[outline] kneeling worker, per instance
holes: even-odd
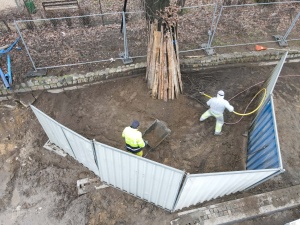
[[[123,130],[122,137],[125,138],[126,148],[128,151],[138,156],[143,156],[143,151],[141,150],[145,147],[146,143],[143,139],[142,137],[142,133],[137,129],[139,126],[139,122],[136,120],[134,120],[131,125],[127,127]]]

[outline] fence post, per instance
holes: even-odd
[[[296,23],[300,16],[300,11],[294,19],[291,25],[288,29],[284,36],[283,37],[280,35],[273,35],[274,39],[278,42],[279,46],[284,47],[288,46],[287,40],[286,39],[290,33],[291,31],[294,27]]]
[[[75,159],[77,159],[75,152],[74,152],[72,147],[69,141],[69,140],[66,135],[62,127],[60,125],[61,130],[64,135],[65,139],[66,139],[71,150],[73,154]]]
[[[122,52],[118,55],[121,57],[124,64],[128,64],[133,62],[132,58],[129,57],[128,50],[127,40],[126,29],[125,13],[123,10],[122,15],[122,22],[123,26],[121,27],[124,29],[122,29],[124,37],[124,52]]]
[[[27,46],[25,42],[21,33],[17,24],[17,22],[15,22],[15,26],[17,31],[19,35],[26,50],[27,54],[29,57],[33,67],[36,72],[37,70],[35,64],[30,54]]]
[[[95,162],[99,170],[99,168],[98,161],[96,152],[95,143],[95,139],[92,140],[93,151]]]
[[[207,55],[211,55],[215,54],[215,52],[213,48],[211,48],[211,44],[213,39],[213,37],[215,33],[219,19],[223,9],[223,6],[222,6],[218,16],[217,22],[215,22],[217,7],[218,9],[218,3],[216,0],[215,5],[214,11],[213,13],[213,17],[210,30],[208,32],[208,40],[207,44],[201,44],[200,47],[205,51]]]

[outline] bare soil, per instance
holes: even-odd
[[[220,89],[225,90],[225,98],[229,99],[244,90],[268,77],[275,66],[263,67],[239,66],[230,68],[219,68],[183,75],[184,87],[184,94],[175,100],[167,102],[151,99],[143,76],[134,78],[114,80],[87,88],[55,94],[44,92],[33,93],[37,98],[34,105],[60,123],[86,137],[122,149],[125,145],[120,133],[134,119],[141,121],[140,130],[144,131],[156,118],[165,122],[172,133],[154,150],[146,156],[150,159],[192,173],[203,173],[242,170],[245,166],[243,150],[247,139],[242,135],[248,128],[252,117],[245,117],[235,125],[224,125],[223,129],[224,135],[217,137],[213,135],[215,121],[212,117],[203,123],[199,123],[199,117],[206,109],[205,103],[207,99],[199,95],[198,91],[204,91],[212,96]],[[153,205],[110,187],[78,196],[76,185],[78,179],[97,177],[92,172],[70,157],[62,157],[42,147],[48,139],[31,110],[12,100],[1,103],[0,108],[2,114],[0,130],[0,180],[0,224],[87,224],[91,225],[100,224],[168,224],[176,217],[176,213],[171,214]],[[285,64],[274,93],[277,122],[284,168],[286,172],[247,192],[239,193],[197,205],[196,207],[295,185],[300,183],[299,141],[300,123],[298,118],[300,110],[299,89],[299,64]],[[255,87],[230,100],[236,111],[242,112],[259,87]],[[226,111],[225,116],[226,122],[237,122],[241,118]],[[255,105],[251,105],[248,110],[254,109]]]
[[[215,122],[212,117],[203,123],[199,123],[199,117],[206,109],[206,98],[199,95],[199,90],[214,96],[219,89],[225,90],[225,98],[230,100],[236,111],[242,112],[255,93],[260,89],[256,86],[232,99],[238,93],[268,77],[274,67],[253,67],[249,65],[229,68],[219,68],[183,75],[184,87],[184,94],[174,101],[165,102],[152,99],[142,76],[135,78],[115,80],[88,88],[56,94],[52,94],[46,91],[33,93],[37,99],[34,105],[59,122],[85,137],[122,149],[125,145],[120,132],[135,119],[141,122],[140,130],[143,131],[157,119],[165,122],[172,133],[154,150],[147,154],[147,158],[192,173],[203,173],[242,170],[246,167],[244,150],[247,140],[243,135],[248,128],[252,117],[244,117],[241,121],[239,116],[226,112],[225,121],[236,125],[224,124],[222,137],[213,136]],[[92,172],[70,157],[62,157],[50,152],[42,147],[48,139],[31,110],[22,106],[17,100],[0,102],[1,121],[0,130],[0,206],[0,224],[12,225],[19,224],[30,224],[34,225],[81,224],[95,225],[102,224],[115,225],[132,224],[137,225],[168,224],[176,217],[176,213],[171,214],[155,206],[110,187],[78,196],[76,185],[78,179],[96,177]],[[281,75],[298,75],[280,77],[274,92],[277,122],[284,169],[284,173],[249,191],[228,196],[198,205],[196,207],[300,184],[300,142],[298,138],[300,130],[299,64],[285,64]],[[26,80],[25,74],[32,67],[24,47],[20,44],[22,51],[11,51],[14,85]],[[245,30],[228,29],[225,24],[224,29],[218,31],[214,45],[222,45],[245,40],[243,34],[248,38],[262,35],[252,23],[255,32],[251,33],[249,27]],[[186,39],[182,36],[181,50],[190,45],[198,45],[206,42],[206,33],[211,21],[209,17],[201,31],[185,26]],[[86,66],[71,67],[49,70],[47,75],[63,75],[67,73],[82,73],[120,65],[121,61],[110,64],[94,64]],[[271,26],[270,31],[263,26],[262,30],[268,32],[262,34],[271,38],[274,34],[286,32],[277,32],[279,18],[285,23],[284,29],[288,27],[295,15],[295,11],[289,12],[291,19],[288,20],[278,11],[274,19],[263,24]],[[6,11],[1,18],[7,20],[30,19],[23,10],[14,12]],[[114,12],[122,9],[122,1],[115,3],[109,0],[102,2],[103,12]],[[253,46],[242,46],[235,48],[218,48],[217,53],[226,53],[234,51],[253,51]],[[0,46],[11,43],[18,35],[12,32],[1,35]],[[79,44],[85,36],[76,34],[88,30],[93,34],[93,30],[82,28],[73,32]],[[32,32],[29,40],[33,44],[32,49],[43,47],[33,37],[36,33]],[[88,2],[92,8],[85,12],[99,13],[97,2]],[[62,51],[62,61],[76,56],[72,52]],[[47,62],[56,63],[58,58],[44,54]],[[95,43],[86,43],[85,49],[91,49],[95,54]],[[286,213],[290,221],[300,213]],[[129,5],[130,11],[136,11],[140,4]],[[55,34],[59,37],[62,33],[43,31],[51,36]],[[265,224],[277,225],[274,219],[269,219]],[[61,46],[52,45],[54,52],[61,50]],[[0,61],[1,67],[5,67],[6,61],[3,57]],[[235,20],[227,20],[231,25],[235,24]],[[248,16],[244,14],[243,20],[248,21]],[[140,49],[140,42],[133,47]],[[249,107],[248,111],[254,108],[254,104]],[[68,13],[58,16],[70,16]],[[38,14],[36,18],[45,17]],[[274,44],[267,47],[278,47]]]

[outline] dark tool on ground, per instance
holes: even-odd
[[[171,132],[171,130],[167,127],[166,123],[157,119],[144,131],[143,135],[143,139],[146,140],[149,150],[147,152],[144,156],[145,158],[148,154],[148,153],[155,149]]]

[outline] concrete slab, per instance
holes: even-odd
[[[54,144],[49,141],[51,140],[48,140],[43,147],[48,150],[51,151],[52,151],[61,156],[65,157],[67,154],[68,153],[66,153],[60,148]]]
[[[33,104],[35,101],[36,100],[32,94],[33,93],[28,93],[20,95],[19,101],[23,106],[28,107],[31,105],[29,104]]]
[[[178,218],[172,221],[171,220],[171,225],[184,225],[188,224],[201,225],[211,225],[224,224],[234,222],[241,221],[253,218],[259,216],[299,206],[300,204],[300,185],[296,185],[288,188],[278,190],[252,196],[208,206],[178,213]]]
[[[69,86],[71,87],[66,87],[62,89],[66,91],[71,90],[76,90],[77,88],[77,86]]]
[[[77,180],[77,183],[78,195],[80,195],[96,190],[102,189],[110,186],[103,184],[101,184],[100,178],[89,179],[91,178],[83,178],[85,179]]]
[[[51,90],[47,90],[47,92],[52,93],[60,93],[64,91],[63,89],[49,89]]]

